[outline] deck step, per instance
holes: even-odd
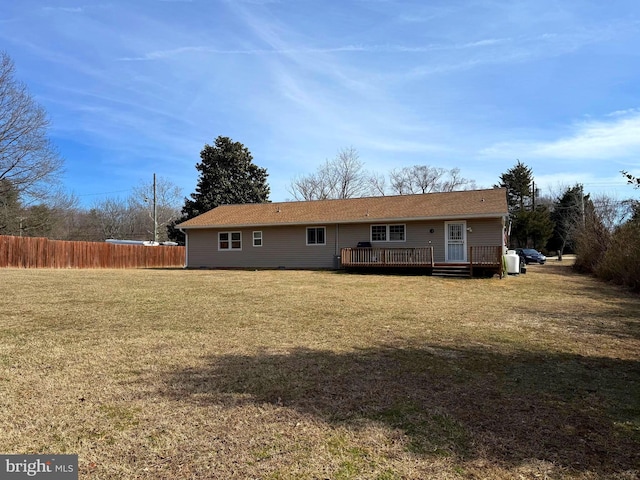
[[[433,276],[448,277],[471,277],[471,270],[469,266],[438,266],[433,268],[432,274]]]

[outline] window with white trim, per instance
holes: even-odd
[[[307,227],[306,232],[307,239],[306,242],[307,245],[326,245],[326,231],[325,227]]]
[[[242,250],[242,237],[241,232],[219,232],[218,237],[218,250]]]
[[[253,246],[256,247],[260,247],[263,245],[262,232],[263,231],[253,231]]]
[[[405,241],[405,225],[401,224],[396,225],[389,225],[389,241]]]
[[[403,224],[390,224],[388,225],[371,225],[371,242],[406,242],[406,226]]]

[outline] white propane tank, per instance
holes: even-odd
[[[509,274],[520,274],[520,258],[518,254],[513,250],[508,250],[505,256],[507,272]]]

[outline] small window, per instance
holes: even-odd
[[[405,225],[390,225],[389,228],[389,240],[392,241],[405,241]]]
[[[254,231],[253,234],[253,246],[256,247],[260,247],[263,245],[262,238],[262,231]]]
[[[374,241],[386,241],[387,239],[387,226],[385,225],[372,225],[371,228],[371,240]]]
[[[242,239],[241,232],[219,232],[219,237],[218,250],[242,250]]]
[[[219,233],[219,248],[220,250],[224,250],[229,249],[229,233],[227,232],[223,232]]]
[[[325,232],[325,227],[307,227],[307,245],[326,245]]]
[[[231,235],[231,249],[241,249],[241,233],[239,232],[232,232]]]
[[[464,224],[449,224],[449,240],[462,241],[463,239],[463,230]]]

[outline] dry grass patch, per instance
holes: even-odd
[[[395,275],[350,275],[330,272],[133,270],[129,271],[3,270],[0,290],[0,451],[7,453],[79,453],[82,478],[243,478],[285,479],[526,478],[638,478],[640,465],[640,298],[586,277],[574,275],[567,266],[548,264],[516,278],[471,280]]]

